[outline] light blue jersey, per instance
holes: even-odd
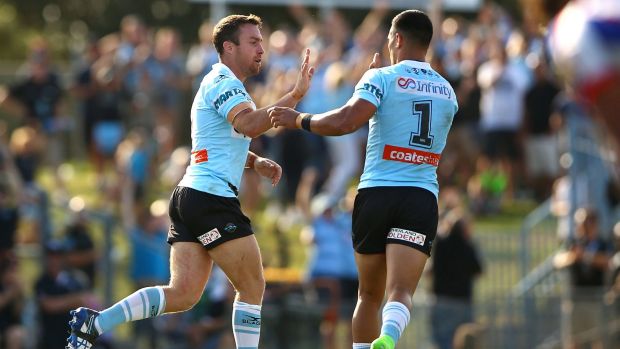
[[[216,195],[226,197],[236,197],[230,185],[239,188],[247,156],[251,139],[237,132],[227,120],[227,115],[233,108],[241,103],[248,102],[255,108],[254,103],[242,83],[227,66],[218,62],[204,78],[195,96],[191,111],[191,127],[192,149],[191,162],[179,185]]]
[[[454,90],[446,80],[432,69],[428,63],[407,60],[391,66],[367,71],[356,87],[353,98],[360,98],[369,101],[377,107],[377,112],[369,121],[370,128],[368,138],[364,171],[361,177],[359,188],[383,186],[410,186],[424,188],[438,196],[438,185],[436,171],[454,116],[458,108]]]

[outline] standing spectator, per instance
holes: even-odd
[[[343,287],[348,285],[349,280],[357,281],[357,273],[353,247],[350,240],[351,230],[351,213],[339,211],[333,197],[327,194],[320,194],[313,199],[311,206],[312,216],[311,229],[303,230],[302,239],[307,243],[311,243],[313,247],[308,269],[308,279],[317,293],[320,304],[325,308],[320,330],[323,339],[323,348],[328,349],[337,348],[336,340],[336,330],[343,307]]]
[[[89,304],[95,307],[95,299],[93,294],[87,291],[88,284],[84,275],[66,268],[66,247],[56,241],[49,241],[45,246],[45,269],[35,285],[35,291],[39,312],[39,327],[40,331],[38,347],[42,349],[55,348],[64,348],[66,341],[66,325],[71,319],[69,310],[82,304]]]
[[[179,53],[179,33],[173,28],[163,28],[156,31],[154,46],[150,55],[137,67],[140,91],[146,92],[149,110],[152,119],[149,124],[153,127],[154,136],[158,145],[158,154],[161,160],[167,159],[176,144],[177,128],[179,121],[179,113],[181,98],[181,91],[185,86],[184,66]]]
[[[11,257],[3,257],[0,261],[0,348],[13,349],[18,349],[22,348],[25,332],[22,324],[21,315],[24,297],[24,291],[20,282],[17,263],[15,259]]]
[[[2,125],[0,125],[0,260],[12,255],[12,250],[15,244],[15,240],[20,216],[19,211],[20,200],[22,193],[22,187],[18,172],[13,161],[14,161],[5,142]]]
[[[0,96],[0,105],[5,106],[19,112],[24,118],[24,123],[37,131],[37,137],[45,139],[47,162],[55,168],[61,162],[63,154],[61,145],[60,132],[66,128],[66,122],[62,118],[62,104],[63,90],[58,75],[52,70],[50,53],[46,42],[36,39],[31,45],[31,51],[28,58],[28,73],[26,77],[9,88],[8,95],[3,100]]]
[[[580,208],[575,213],[575,239],[569,243],[568,250],[557,255],[554,260],[555,266],[559,268],[567,267],[570,273],[572,305],[572,332],[572,348],[590,348],[589,343],[594,348],[599,348],[601,336],[600,330],[602,322],[602,298],[605,282],[605,277],[608,270],[611,253],[611,246],[604,240],[599,237],[599,225],[597,212],[588,208]],[[581,337],[587,331],[596,331],[594,337],[588,336],[588,338],[595,338],[591,342],[585,343]],[[588,344],[584,347],[580,344]]]
[[[527,91],[525,96],[524,119],[523,126],[525,137],[525,156],[527,173],[530,186],[535,190],[536,198],[542,200],[549,197],[554,179],[559,175],[559,154],[558,145],[552,126],[552,116],[554,100],[560,90],[551,79],[544,61],[538,59],[534,68],[535,78],[533,86]]]
[[[186,63],[186,71],[192,79],[193,92],[198,89],[203,78],[212,68],[212,66],[218,62],[218,55],[211,42],[211,37],[213,30],[213,26],[210,22],[206,21],[200,26],[198,34],[200,43],[190,48]],[[295,55],[295,66],[297,63],[297,55]]]
[[[442,193],[442,198],[445,204],[444,210],[440,214],[440,221],[437,238],[434,245],[432,264],[432,291],[436,299],[431,310],[431,328],[434,341],[439,349],[449,349],[453,347],[455,334],[460,325],[474,322],[472,301],[474,280],[482,273],[482,264],[477,249],[472,240],[472,229],[470,221],[463,211],[460,195],[455,188],[445,188]]]
[[[73,94],[82,101],[81,111],[83,115],[85,138],[90,155],[95,167],[100,185],[104,184],[106,164],[112,162],[114,153],[123,136],[121,104],[121,90],[126,68],[118,63],[115,56],[119,45],[119,39],[117,35],[111,34],[102,38],[95,44],[91,44],[87,51],[86,66],[79,71],[75,84],[72,88]]]
[[[481,89],[481,101],[480,106],[481,116],[480,123],[485,143],[484,152],[490,159],[492,163],[498,163],[508,175],[507,197],[512,198],[514,193],[516,174],[519,173],[520,149],[518,141],[518,132],[522,122],[523,104],[523,96],[527,87],[527,78],[521,75],[517,67],[508,63],[507,54],[501,42],[496,40],[490,42],[489,55],[489,60],[481,65],[478,71],[478,83]]]
[[[65,234],[63,242],[67,249],[67,265],[84,273],[88,280],[88,288],[93,290],[94,286],[96,273],[96,265],[97,255],[94,243],[92,239],[88,220],[84,211],[75,213],[74,222],[67,226],[65,230]]]
[[[137,288],[142,288],[150,285],[165,283],[169,278],[169,247],[165,244],[167,235],[167,228],[169,223],[163,212],[157,213],[142,204],[137,204],[138,212],[134,223],[126,227],[129,235],[131,252],[132,257],[130,275],[132,280]],[[134,324],[134,340],[146,339],[149,348],[155,349],[160,347],[160,338],[153,318],[149,318]]]

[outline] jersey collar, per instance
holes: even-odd
[[[404,64],[410,66],[414,68],[425,69],[430,69],[431,67],[429,63],[427,62],[423,62],[411,60],[403,60],[398,63],[400,64]]]
[[[223,63],[219,62],[214,64],[213,63],[212,69],[214,70],[218,70],[226,74],[234,77],[238,79],[231,69]]]

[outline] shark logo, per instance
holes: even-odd
[[[227,223],[224,228],[225,231],[229,233],[236,231],[237,227],[235,224],[231,223]]]

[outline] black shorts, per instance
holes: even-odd
[[[391,243],[407,245],[430,256],[432,243],[436,235],[438,220],[438,212],[437,199],[433,193],[425,189],[414,187],[373,187],[360,189],[355,199],[353,214],[353,245],[356,252],[363,254],[370,254],[385,253],[386,244]]]
[[[520,146],[518,142],[516,131],[503,131],[492,131],[488,132],[484,135],[485,153],[491,160],[498,160],[504,157],[510,160],[516,160],[520,159]]]
[[[209,250],[225,242],[253,234],[249,218],[244,215],[241,210],[239,200],[235,198],[224,197],[211,194],[186,187],[176,187],[171,195],[169,207],[169,214],[171,222],[167,240],[170,245],[176,242],[191,242],[200,243]]]

